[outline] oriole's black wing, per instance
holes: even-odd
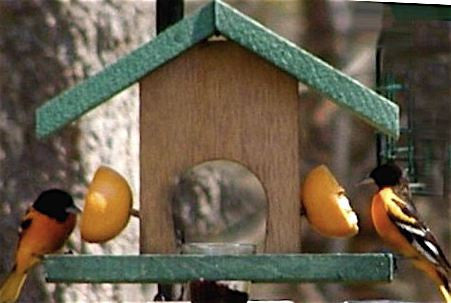
[[[401,210],[404,215],[412,219],[408,221],[388,211],[388,216],[405,238],[426,258],[432,263],[442,267],[448,272],[451,268],[450,264],[440,246],[437,240],[428,227],[420,219],[415,207],[413,207],[411,203],[407,203],[398,196],[391,199]]]

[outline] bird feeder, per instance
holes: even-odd
[[[449,128],[441,126],[439,121],[447,121],[449,116],[449,105],[446,97],[449,86],[447,65],[443,63],[441,57],[446,57],[449,53],[449,41],[445,39],[437,39],[438,43],[431,45],[429,40],[419,34],[417,27],[412,25],[419,21],[424,25],[427,21],[444,22],[451,20],[450,5],[418,4],[408,4],[392,3],[388,6],[393,22],[387,22],[381,32],[377,47],[376,66],[377,90],[383,95],[397,103],[404,113],[398,139],[381,134],[377,134],[377,154],[379,163],[395,160],[399,163],[404,162],[410,182],[410,188],[413,194],[428,196],[440,196],[446,200],[451,192],[450,184],[451,168],[451,144],[449,133]],[[441,32],[440,27],[429,28],[428,36],[438,37],[447,35],[448,31]],[[433,85],[424,77],[429,77],[428,69],[434,70],[435,80]],[[439,166],[441,170],[434,169]]]
[[[49,136],[136,82],[140,83],[140,249],[142,256],[68,256],[48,257],[45,262],[48,280],[70,282],[151,282],[172,283],[202,278],[211,279],[253,280],[259,282],[388,281],[392,278],[393,262],[391,254],[334,254],[306,255],[300,254],[300,149],[300,135],[298,82],[302,82],[365,121],[379,131],[396,138],[398,134],[398,106],[301,48],[281,37],[219,0],[211,2],[190,16],[184,18],[160,33],[153,39],[95,75],[50,100],[36,111],[36,134],[40,139]],[[213,159],[224,159],[238,162],[253,172],[264,186],[268,203],[267,226],[264,252],[271,254],[241,256],[207,256],[175,255],[176,249],[169,190],[173,179],[191,166]]]

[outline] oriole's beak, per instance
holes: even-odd
[[[369,177],[365,177],[365,178],[358,182],[355,186],[358,187],[363,185],[374,184],[375,184],[375,182],[373,178]]]
[[[73,206],[70,206],[65,209],[66,211],[66,212],[74,214],[78,214],[82,212],[81,211],[76,205],[71,205]]]

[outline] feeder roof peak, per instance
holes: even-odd
[[[399,109],[397,105],[321,60],[293,43],[269,30],[254,20],[219,0],[214,0],[191,15],[184,18],[162,32],[152,40],[146,43],[101,71],[46,102],[36,112],[36,133],[38,137],[46,137],[122,91],[193,46],[211,37],[219,34],[261,57],[315,90],[325,95],[338,105],[347,109],[380,131],[394,137],[399,136]]]

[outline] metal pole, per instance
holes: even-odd
[[[156,31],[158,35],[160,33],[183,18],[184,10],[184,0],[156,0]],[[179,300],[181,299],[179,294],[174,294],[183,286],[179,285],[178,286],[171,284],[158,284],[158,292],[153,301],[168,301]],[[183,290],[180,291],[183,293]]]
[[[184,10],[184,0],[156,0],[156,24],[157,34],[163,31],[168,27],[172,25],[183,18]]]

